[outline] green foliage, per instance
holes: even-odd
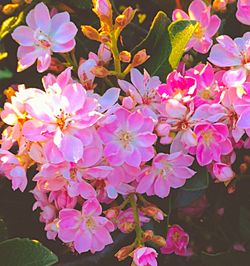
[[[181,189],[188,191],[196,191],[203,190],[207,188],[209,184],[209,176],[208,172],[207,167],[202,167],[200,166],[196,163],[194,167],[194,169],[196,172],[196,174],[190,179],[186,181],[186,183]]]
[[[55,264],[58,260],[55,254],[38,242],[39,241],[26,239],[14,238],[0,243],[0,259],[1,265],[8,266],[49,266]]]
[[[6,225],[3,219],[1,217],[0,220],[0,242],[1,242],[7,239],[8,237],[8,233]]]
[[[198,24],[196,21],[186,20],[181,20],[170,23],[170,21],[167,16],[163,11],[158,12],[153,21],[149,32],[145,39],[141,43],[135,47],[134,52],[139,50],[145,48],[147,52],[150,56],[150,59],[142,66],[147,69],[151,75],[158,75],[162,80],[166,79],[167,74],[177,67],[180,60],[184,52],[184,50],[187,44],[195,31]]]
[[[13,74],[9,69],[5,68],[4,69],[0,69],[0,80],[11,78],[13,75]]]

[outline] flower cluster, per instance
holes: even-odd
[[[12,183],[12,188],[24,191],[28,182],[26,174],[30,167],[35,165],[37,171],[33,178],[36,185],[32,192],[36,200],[33,209],[40,208],[40,221],[44,223],[48,238],[53,240],[57,237],[78,253],[99,251],[113,242],[111,233],[116,229],[124,233],[129,233],[136,229],[136,239],[134,243],[120,250],[116,255],[120,261],[131,255],[136,266],[157,265],[156,258],[158,254],[153,248],[144,246],[147,241],[151,241],[160,247],[163,254],[175,253],[187,257],[189,236],[179,225],[173,225],[168,230],[166,239],[151,232],[143,231],[141,227],[152,219],[158,221],[164,220],[164,214],[158,207],[147,201],[143,194],[167,198],[173,189],[180,188],[195,175],[194,160],[202,167],[206,166],[215,182],[229,182],[237,175],[231,166],[236,159],[236,150],[241,147],[250,148],[250,32],[234,39],[226,35],[216,37],[217,43],[213,45],[212,37],[217,33],[221,22],[218,16],[211,14],[211,7],[200,0],[193,0],[189,8],[188,15],[183,10],[174,10],[172,20],[189,19],[197,20],[199,24],[187,47],[187,51],[192,48],[199,53],[210,53],[207,61],[190,68],[179,68],[170,72],[163,84],[157,76],[152,77],[145,69],[143,73],[137,68],[149,58],[144,50],[140,50],[131,60],[131,54],[126,51],[119,52],[115,42],[121,32],[132,20],[135,11],[129,7],[113,21],[111,5],[108,0],[95,0],[93,9],[101,21],[101,29],[98,31],[90,26],[83,26],[82,31],[89,38],[101,43],[97,54],[91,52],[87,59],[82,59],[66,68],[57,76],[50,73],[42,78],[43,88],[26,88],[23,84],[12,90],[1,112],[1,118],[6,126],[2,133],[0,155],[1,164],[0,170]],[[27,26],[18,26],[11,36],[20,44],[17,54],[19,62],[18,70],[21,71],[31,66],[37,59],[37,71],[43,72],[52,66],[52,53],[67,53],[75,47],[75,37],[77,29],[67,12],[51,15],[45,4],[39,3],[26,17]],[[236,17],[242,22],[249,25],[250,2],[239,0]],[[115,76],[117,83],[103,92],[99,91],[94,79]],[[114,70],[108,70],[108,64],[114,60]],[[121,62],[128,64],[123,71],[121,67]],[[108,204],[108,208],[103,211],[102,203]],[[129,72],[131,82],[124,80]]]

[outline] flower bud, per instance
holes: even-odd
[[[127,51],[122,51],[122,53],[121,51],[119,55],[120,61],[128,63],[131,61],[131,53]]]
[[[97,77],[99,78],[103,78],[109,75],[110,72],[104,67],[102,66],[97,66],[93,67],[91,71],[92,73],[93,74]]]
[[[117,218],[120,212],[119,208],[115,207],[111,207],[113,208],[109,208],[108,210],[104,211],[104,213],[106,217],[106,218],[111,219],[109,220],[115,219]]]
[[[3,94],[6,96],[8,102],[11,102],[11,98],[13,95],[14,97],[16,93],[16,89],[15,91],[12,87],[7,87],[9,88],[5,89]]]
[[[19,4],[17,3],[15,4],[7,4],[3,6],[2,11],[5,15],[11,15],[14,11],[15,13],[15,11],[19,6]]]
[[[81,26],[81,29],[84,35],[88,38],[92,40],[94,40],[99,41],[100,39],[100,37],[98,31],[94,28],[92,26],[84,25],[85,26]]]
[[[164,219],[164,213],[157,207],[153,205],[149,205],[151,206],[143,207],[142,206],[141,211],[148,216],[152,217],[155,220],[159,221]]]
[[[136,67],[144,63],[150,56],[147,55],[146,50],[147,49],[143,49],[141,50],[135,54],[132,62],[132,67]]]
[[[243,174],[247,172],[248,168],[248,167],[247,163],[241,163],[239,169],[240,169],[240,173]]]
[[[93,0],[93,4],[94,6],[93,10],[99,18],[100,20],[106,24],[111,25],[112,23],[112,8],[111,4],[109,0]]]
[[[124,97],[122,100],[122,106],[127,109],[130,110],[134,108],[135,107],[135,103],[131,97],[129,95],[128,97]]]
[[[65,69],[65,65],[60,61],[57,58],[53,57],[51,59],[51,63],[49,67],[49,70],[52,71],[59,73],[60,73]]]
[[[99,36],[100,36],[100,40],[102,43],[106,43],[111,41],[111,38],[109,32],[105,31],[104,31],[102,32],[101,32]]]
[[[164,237],[157,235],[155,236],[153,236],[151,240],[151,241],[160,247],[162,247],[166,246],[166,239]]]
[[[115,257],[119,260],[117,261],[121,261],[127,258],[133,250],[134,248],[134,242],[133,244],[123,247],[115,254]]]
[[[243,157],[244,162],[247,162],[245,163],[250,164],[250,156],[246,155]]]
[[[143,241],[151,241],[152,237],[153,239],[154,232],[151,230],[146,230],[143,234]]]

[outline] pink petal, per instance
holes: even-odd
[[[74,47],[75,47],[76,43],[74,39],[71,40],[66,43],[61,44],[57,43],[53,43],[51,48],[53,52],[64,53],[71,51]]]
[[[34,44],[34,31],[30,28],[26,26],[20,26],[16,28],[12,34],[12,38],[21,45],[26,46],[33,46]]]
[[[72,40],[75,36],[77,32],[77,29],[73,22],[66,22],[68,23],[63,23],[55,32],[51,32],[52,40],[52,42],[54,42],[62,44],[66,43]]]
[[[163,180],[165,179],[159,176],[156,180],[154,184],[154,189],[155,195],[160,196],[158,197],[164,198],[168,196],[170,191],[170,186],[167,180]]]
[[[82,158],[83,154],[83,146],[81,141],[77,138],[72,135],[68,134],[64,135],[59,149],[62,153],[66,161],[72,162],[76,162]]]
[[[50,30],[51,20],[48,8],[47,7],[44,3],[40,2],[42,3],[37,4],[34,9],[34,17],[36,24],[36,25],[41,31],[45,33],[49,33]]]

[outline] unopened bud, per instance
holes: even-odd
[[[135,223],[131,222],[124,222],[122,223],[118,223],[118,227],[121,232],[124,233],[131,233],[135,228]]]
[[[228,0],[215,0],[213,3],[212,7],[215,11],[219,12],[218,11],[222,12],[226,11],[226,7],[228,2]]]
[[[154,232],[151,230],[146,230],[143,234],[143,241],[151,241],[152,237],[153,239]]]
[[[5,15],[11,15],[14,11],[15,13],[15,11],[19,6],[19,4],[7,4],[3,6],[2,11]]]
[[[111,4],[109,0],[93,0],[93,4],[94,6],[93,10],[102,22],[107,24],[110,25],[112,24],[112,8]]]
[[[132,62],[132,66],[135,67],[136,67],[144,63],[150,56],[147,55],[146,50],[147,49],[143,49],[141,50],[135,54]]]
[[[6,97],[8,102],[11,102],[11,97],[14,96],[15,96],[16,92],[12,87],[7,87],[9,88],[5,89],[3,93]]]
[[[88,38],[92,40],[100,41],[98,40],[100,40],[100,36],[97,30],[91,26],[85,25],[80,27],[82,28],[81,29],[84,35]]]
[[[102,43],[106,43],[111,41],[111,39],[110,34],[106,31],[104,31],[99,34],[100,38],[100,40]]]
[[[250,156],[246,155],[243,157],[244,162],[247,162],[245,163],[250,164]]]
[[[129,63],[131,60],[131,53],[127,51],[122,51],[122,53],[121,51],[119,55],[120,61],[127,63]]]
[[[111,219],[109,220],[115,219],[117,218],[120,212],[119,208],[115,207],[111,207],[113,208],[109,208],[108,210],[104,211],[104,213],[106,217],[106,218]]]
[[[149,205],[151,206],[143,207],[142,206],[141,211],[148,216],[152,217],[155,220],[160,221],[158,220],[163,220],[164,218],[164,213],[157,207],[153,205]]]
[[[151,241],[160,247],[162,247],[166,246],[166,239],[164,237],[157,235],[155,236],[153,236],[151,240]]]
[[[241,163],[239,169],[240,169],[240,173],[242,174],[246,173],[246,172],[248,168],[248,167],[247,163]]]
[[[134,248],[134,244],[131,244],[131,245],[123,247],[115,254],[115,257],[119,260],[117,261],[121,261],[127,258],[133,250]]]
[[[49,65],[49,70],[52,71],[59,73],[61,73],[65,68],[65,66],[61,61],[54,57],[52,57],[51,60],[50,67]]]
[[[91,71],[96,77],[101,78],[107,77],[110,73],[105,67],[101,66],[96,66],[94,67],[93,67]]]

